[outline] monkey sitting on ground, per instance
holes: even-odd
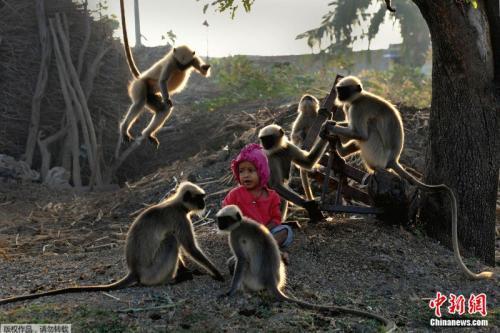
[[[306,209],[312,222],[316,222],[322,220],[323,216],[316,201],[312,200],[306,201],[288,186],[289,175],[292,162],[304,169],[309,170],[318,162],[327,147],[328,141],[321,138],[315,143],[310,152],[302,150],[295,145],[286,138],[284,130],[276,124],[265,126],[259,133],[259,138],[266,153],[271,174],[270,175],[269,186],[277,191],[279,195],[283,198],[281,205],[282,221],[286,220],[289,201]]]
[[[162,58],[141,74],[138,69],[134,61],[128,40],[124,10],[124,0],[120,0],[124,46],[127,60],[130,70],[134,77],[133,81],[129,84],[129,95],[132,101],[130,108],[121,122],[119,127],[120,135],[127,140],[132,141],[133,137],[130,132],[131,128],[143,112],[145,106],[154,114],[148,126],[142,131],[142,135],[148,135],[150,141],[154,143],[158,146],[159,142],[156,135],[169,117],[173,106],[170,96],[181,91],[185,86],[193,68],[205,77],[209,76],[210,65],[206,64],[188,46],[184,46],[175,47]]]
[[[364,91],[360,80],[353,76],[348,76],[339,81],[336,86],[337,94],[336,104],[343,107],[347,111],[348,123],[340,125],[332,121],[325,122],[319,136],[326,137],[330,135],[336,135],[349,141],[345,146],[340,143],[337,144],[336,149],[343,158],[352,154],[359,153],[366,167],[370,173],[378,169],[391,169],[401,177],[406,179],[413,184],[427,190],[445,190],[449,195],[452,206],[452,239],[455,258],[466,275],[473,279],[487,279],[493,276],[492,272],[473,273],[466,267],[461,258],[458,245],[457,224],[457,205],[456,198],[452,190],[444,184],[430,185],[423,183],[407,172],[400,164],[399,160],[404,144],[404,132],[402,120],[398,110],[390,103],[381,97],[368,92]]]
[[[78,286],[48,291],[43,293],[26,295],[8,298],[0,300],[0,304],[3,304],[46,296],[67,293],[114,290],[124,288],[136,283],[148,286],[166,284],[179,274],[187,274],[184,272],[178,272],[178,268],[185,269],[180,252],[180,247],[187,254],[211,273],[214,279],[218,281],[224,281],[222,275],[197,245],[190,217],[191,213],[205,209],[205,192],[195,184],[188,182],[183,182],[179,187],[175,194],[169,198],[143,211],[132,224],[127,235],[125,250],[128,269],[128,274],[117,282],[111,284],[87,286]]]
[[[221,231],[229,233],[229,246],[236,259],[236,264],[230,289],[226,296],[232,296],[243,286],[251,291],[269,290],[278,300],[295,303],[302,307],[314,310],[360,315],[378,320],[384,323],[386,332],[392,332],[395,328],[395,323],[379,315],[363,311],[334,306],[323,306],[309,303],[287,296],[283,291],[286,280],[285,267],[281,259],[278,246],[274,238],[265,227],[243,216],[239,208],[234,205],[228,205],[221,209],[216,215],[218,227]]]
[[[308,94],[302,96],[297,109],[298,115],[292,126],[291,137],[292,143],[298,147],[303,148],[302,146],[310,129],[316,120],[320,106],[317,98]],[[306,170],[299,168],[300,176],[305,195],[307,200],[311,200],[314,198],[312,192],[308,175]],[[291,170],[290,178],[291,180],[294,169],[292,165]]]

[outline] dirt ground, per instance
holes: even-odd
[[[34,183],[23,184],[13,181],[0,183],[0,298],[78,284],[107,283],[119,279],[125,272],[123,248],[126,233],[133,219],[144,207],[160,200],[175,184],[175,179],[188,178],[195,181],[209,193],[206,216],[193,218],[199,244],[224,274],[226,281],[221,284],[204,274],[182,284],[154,287],[135,287],[107,293],[82,293],[49,297],[2,306],[0,312],[0,323],[72,323],[74,332],[301,332],[305,331],[352,332],[378,332],[380,324],[373,320],[343,315],[329,315],[274,302],[268,294],[239,294],[232,298],[217,298],[229,288],[230,276],[224,261],[230,256],[226,236],[217,232],[213,218],[225,194],[233,185],[229,172],[229,160],[243,145],[255,138],[255,125],[262,126],[270,113],[279,122],[289,123],[293,116],[287,112],[293,108],[283,107],[271,111],[262,109],[248,115],[241,113],[234,119],[229,119],[212,135],[206,137],[207,142],[216,142],[215,149],[208,149],[202,143],[198,153],[177,160],[136,181],[126,183],[121,189],[107,192],[79,193],[68,190],[53,190]],[[421,332],[432,331],[428,321],[435,316],[428,304],[438,291],[444,294],[468,295],[483,293],[487,294],[488,327],[462,330],[472,332],[497,332],[500,320],[498,281],[468,281],[458,268],[451,251],[423,234],[417,229],[408,230],[394,226],[387,226],[369,216],[335,215],[318,224],[308,224],[301,210],[292,209],[293,219],[301,220],[303,228],[296,231],[296,237],[290,249],[290,264],[287,268],[287,293],[301,299],[316,303],[337,305],[373,311],[395,321],[400,332]],[[418,169],[420,156],[410,155],[419,149],[418,140],[410,140],[404,160],[417,161],[412,165]],[[476,259],[466,257],[465,262],[473,272],[488,269]],[[222,120],[213,115],[204,124],[209,127]],[[483,319],[476,314],[466,318]],[[188,137],[193,135],[187,130],[182,132]],[[497,239],[497,254],[500,249],[500,241]],[[222,147],[229,136],[227,147]],[[456,328],[442,331],[455,332]],[[500,273],[497,262],[496,275]]]

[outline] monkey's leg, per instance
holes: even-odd
[[[138,79],[131,82],[129,86],[129,95],[131,99],[132,103],[127,113],[124,118],[120,124],[120,134],[127,140],[133,140],[130,130],[133,125],[137,120],[144,110],[144,107],[147,101],[147,95],[149,87],[145,81],[140,79]]]
[[[306,195],[307,200],[312,200],[313,198],[312,189],[311,191],[310,181],[308,177],[308,172],[305,170],[301,168],[300,169],[300,176],[302,184],[304,191],[305,197]]]
[[[171,236],[161,242],[160,248],[159,248],[149,266],[145,267],[141,267],[140,274],[140,283],[146,285],[156,285],[163,284],[171,280],[177,273],[179,254],[179,245],[175,237]]]
[[[142,131],[142,135],[145,136],[147,135],[152,143],[156,143],[158,147],[160,143],[157,138],[156,134],[161,128],[167,120],[171,114],[172,107],[168,107],[156,110],[151,108],[151,104],[148,103],[148,107],[152,109],[154,112],[153,118],[151,120],[148,126]]]
[[[183,261],[181,256],[179,256],[179,263],[178,267],[173,284],[177,284],[185,281],[192,280],[193,280],[193,274],[191,270],[186,267]]]
[[[139,100],[134,102],[129,108],[124,118],[120,123],[119,128],[120,133],[124,138],[125,140],[130,141],[134,139],[130,132],[130,130],[141,114],[143,113],[146,102],[145,98]]]

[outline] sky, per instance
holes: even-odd
[[[312,53],[305,39],[295,40],[297,35],[320,25],[322,16],[328,12],[328,4],[332,0],[256,0],[249,13],[244,12],[243,8],[239,8],[234,19],[230,18],[229,12],[219,13],[210,8],[203,14],[203,3],[195,0],[139,0],[140,9],[141,33],[147,40],[143,39],[143,44],[147,46],[154,46],[166,44],[167,40],[162,40],[162,36],[171,30],[177,35],[176,45],[187,44],[201,54],[213,57],[220,57],[240,54],[249,55],[287,55]],[[371,49],[387,48],[390,43],[400,43],[401,39],[398,24],[394,25],[386,16],[386,20],[379,34],[371,44]],[[133,46],[135,42],[135,27],[133,13],[133,0],[125,0],[127,25],[129,38]],[[119,0],[108,0],[108,15],[115,14],[119,19]],[[355,50],[366,49],[368,44],[365,40],[352,46]],[[89,8],[94,9],[98,0],[89,0]],[[206,20],[210,23],[208,28],[201,24]],[[121,30],[116,32],[116,36],[121,38]],[[380,1],[374,8],[385,2]]]

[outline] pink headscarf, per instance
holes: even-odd
[[[234,176],[240,184],[239,171],[238,167],[240,163],[246,161],[252,163],[255,167],[259,176],[260,184],[263,187],[267,186],[270,176],[270,170],[268,164],[268,160],[262,147],[258,144],[252,143],[254,144],[249,144],[242,149],[239,154],[231,163],[231,168]]]

